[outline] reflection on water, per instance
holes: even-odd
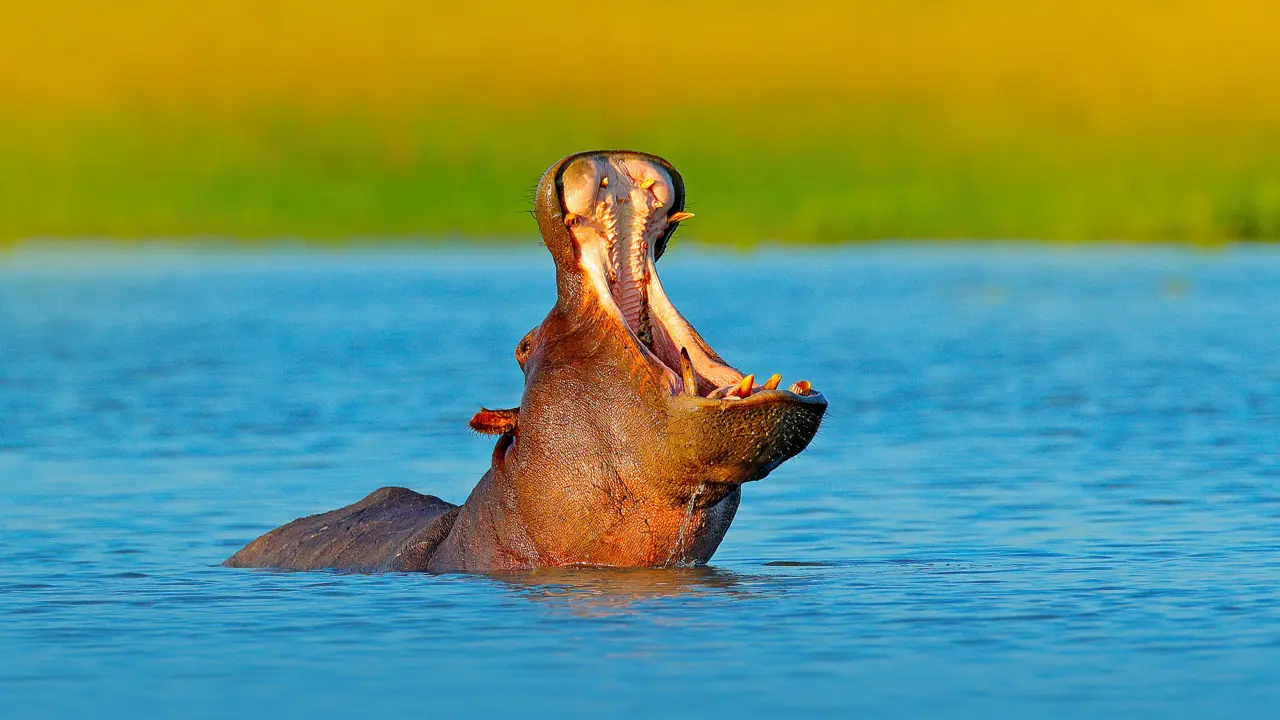
[[[682,567],[658,569],[548,568],[525,573],[504,574],[492,576],[532,599],[563,604],[578,611],[627,609],[642,600],[686,598],[692,600],[714,594],[725,597],[759,591],[760,578],[740,577],[737,573],[713,567]]]
[[[1145,716],[1264,715],[1280,700],[1280,275],[1280,253],[1260,248],[1205,255],[1162,250],[878,248],[702,256],[686,249],[662,260],[669,293],[718,350],[744,370],[813,378],[832,403],[825,428],[806,453],[744,491],[742,509],[711,567],[655,571],[568,569],[498,576],[367,575],[224,570],[217,563],[257,534],[299,516],[348,504],[380,485],[403,485],[461,502],[486,467],[492,443],[465,428],[476,407],[513,405],[522,387],[511,351],[552,303],[551,267],[542,250],[350,254],[11,256],[0,265],[0,640],[0,717],[206,717],[404,714],[750,716],[762,715]]]

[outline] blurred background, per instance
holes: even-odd
[[[124,238],[211,236],[359,241],[386,237],[492,239],[533,234],[528,197],[542,169],[570,151],[627,146],[667,156],[686,176],[697,221],[684,232],[698,241],[747,245],[764,241],[830,243],[882,238],[1182,241],[1209,243],[1280,237],[1280,54],[1274,45],[1280,5],[1249,0],[1164,0],[812,2],[784,9],[772,2],[638,3],[443,3],[226,0],[196,5],[157,1],[5,0],[0,33],[0,243],[47,237]]]

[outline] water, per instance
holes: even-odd
[[[252,717],[421,714],[656,714],[704,717],[807,715],[1076,717],[1265,714],[1280,697],[1280,252],[1251,248],[1216,254],[1144,249],[898,248],[704,255],[678,246],[661,265],[671,296],[720,352],[744,370],[813,380],[832,403],[825,428],[806,453],[747,490],[736,522],[708,570],[555,572],[505,578],[233,571],[216,565],[253,536],[300,515],[335,508],[392,483],[461,501],[485,468],[492,443],[464,426],[475,407],[516,404],[521,380],[511,351],[552,302],[551,263],[542,251],[435,251],[356,254],[16,254],[0,263],[0,717]]]

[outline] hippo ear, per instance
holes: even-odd
[[[493,435],[499,435],[514,431],[518,425],[518,416],[519,408],[496,410],[483,408],[473,416],[469,422],[470,427],[478,433]]]

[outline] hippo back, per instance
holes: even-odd
[[[325,513],[302,518],[262,535],[223,563],[227,567],[253,567],[298,570],[332,569],[357,572],[424,571],[436,547],[451,530],[459,508],[434,496],[420,494],[402,487],[384,487],[372,493],[357,503]]]

